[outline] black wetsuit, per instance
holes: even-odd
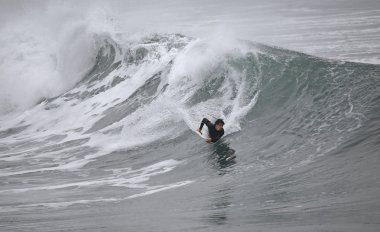
[[[224,134],[224,129],[220,130],[222,131],[218,131],[215,129],[215,125],[210,122],[207,118],[203,118],[199,129],[202,130],[202,129],[205,123],[208,128],[209,134],[210,139],[211,137],[211,142],[213,142],[213,143],[219,140]]]

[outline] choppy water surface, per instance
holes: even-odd
[[[199,39],[179,34],[157,34],[126,40],[103,33],[93,34],[95,59],[78,83],[54,97],[41,98],[38,104],[26,110],[9,110],[0,116],[0,231],[293,231],[378,231],[380,227],[380,168],[380,65],[359,63],[320,58],[251,41],[222,37]],[[226,120],[224,139],[216,144],[208,145],[193,132],[204,116],[212,120],[220,117]],[[228,149],[235,149],[237,157],[234,161],[225,161],[222,157]]]

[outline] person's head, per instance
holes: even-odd
[[[215,128],[217,131],[221,131],[222,130],[224,125],[224,121],[221,119],[217,119],[215,122]]]

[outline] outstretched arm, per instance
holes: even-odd
[[[200,125],[199,130],[203,130],[202,129],[204,125],[205,123],[207,127],[212,127],[213,126],[211,122],[206,118],[203,118],[203,119]]]

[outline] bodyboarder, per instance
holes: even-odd
[[[203,119],[198,130],[197,131],[202,134],[202,132],[201,132],[204,125],[205,123],[208,128],[209,136],[206,140],[207,143],[214,143],[220,139],[224,134],[224,128],[223,130],[224,122],[222,119],[217,119],[213,125],[207,118],[203,118]]]

